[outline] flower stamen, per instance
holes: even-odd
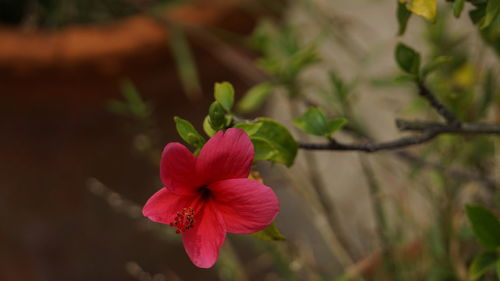
[[[170,223],[170,226],[175,227],[177,227],[176,233],[179,234],[185,232],[193,227],[195,222],[194,218],[195,212],[191,207],[187,207],[189,208],[183,208],[181,211],[177,212],[177,214],[173,222]]]

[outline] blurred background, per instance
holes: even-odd
[[[402,40],[420,50],[427,60],[453,55],[453,62],[428,79],[455,113],[464,120],[500,123],[499,65],[498,61],[500,16],[487,33],[474,26],[466,12],[474,8],[468,2],[462,17],[454,19],[448,3],[442,3],[435,24],[413,16],[404,35],[398,36],[397,2],[388,0],[331,1],[321,0],[273,1],[213,0],[0,0],[0,280],[326,280],[365,278],[369,280],[467,280],[467,266],[478,247],[464,218],[463,203],[477,200],[498,211],[498,137],[468,138],[444,136],[427,146],[412,149],[406,155],[382,154],[368,155],[352,152],[300,152],[292,170],[279,165],[257,165],[265,182],[277,191],[283,207],[276,223],[288,240],[284,242],[259,241],[254,237],[232,235],[224,247],[218,266],[207,271],[194,267],[185,254],[179,238],[170,228],[149,222],[141,214],[141,206],[161,185],[158,174],[159,153],[166,143],[179,140],[172,117],[179,116],[192,122],[200,131],[211,102],[214,82],[230,81],[236,89],[237,101],[257,84],[263,94],[257,104],[239,106],[243,117],[269,116],[284,123],[297,139],[321,142],[293,130],[290,122],[312,104],[324,107],[329,115],[346,117],[365,137],[388,141],[400,135],[393,122],[398,117],[438,119],[415,94],[415,89],[400,78],[393,58],[394,46]],[[398,278],[385,279],[381,259],[387,246],[396,249]],[[359,136],[344,134],[339,138],[355,142]],[[382,205],[388,217],[382,220],[376,215]]]
[[[127,269],[127,263],[136,262],[150,272],[183,276],[183,280],[216,280],[216,275],[195,268],[188,259],[179,240],[167,243],[136,223],[145,221],[139,211],[131,216],[114,211],[106,196],[97,196],[88,190],[88,178],[97,178],[140,207],[159,186],[157,159],[153,162],[133,145],[141,141],[144,125],[133,117],[115,114],[108,104],[115,99],[122,99],[122,83],[130,80],[154,109],[154,114],[147,116],[155,126],[146,125],[148,132],[153,129],[158,145],[180,140],[173,124],[173,116],[181,116],[200,125],[212,98],[213,82],[230,80],[240,89],[250,86],[209,51],[213,46],[197,38],[185,39],[177,25],[186,24],[203,33],[219,29],[240,38],[250,33],[259,15],[258,4],[241,1],[79,1],[32,1],[2,1],[0,5],[0,79],[2,101],[0,105],[1,150],[0,173],[0,238],[0,280],[138,280]],[[180,65],[171,46],[178,37],[178,49],[196,62],[196,72],[201,74],[193,84],[196,89],[183,88]]]

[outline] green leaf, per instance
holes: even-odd
[[[234,102],[234,89],[232,85],[228,82],[224,82],[220,83],[215,83],[214,92],[214,96],[216,101],[218,101],[227,112],[230,112]]]
[[[288,129],[279,123],[271,119],[265,118],[258,118],[255,122],[245,123],[239,123],[233,127],[244,129],[252,139],[257,138],[266,140],[273,148],[277,153],[268,160],[290,166],[293,164],[297,153],[298,147],[297,143],[288,130]]]
[[[217,101],[214,101],[209,108],[209,123],[214,130],[217,131],[224,128],[225,127],[227,122],[226,117],[226,112],[223,106]]]
[[[469,16],[473,23],[476,24],[481,25],[483,20],[484,20],[486,13],[486,4],[482,3],[475,5],[475,9],[469,11]]]
[[[489,26],[498,15],[499,15],[500,11],[500,0],[488,0],[486,10],[486,14],[484,20],[479,28],[483,29]]]
[[[420,54],[418,53],[410,47],[402,43],[398,43],[395,53],[395,57],[398,64],[402,70],[410,74],[417,76],[420,68]]]
[[[475,280],[482,276],[487,270],[492,269],[493,269],[497,261],[498,257],[497,253],[494,251],[489,251],[481,253],[474,258],[471,265],[469,269],[469,274],[472,280]]]
[[[500,223],[496,216],[488,210],[483,207],[476,205],[467,205],[466,208],[466,212],[470,222],[472,226],[473,231],[476,237],[482,245],[486,248],[491,249],[495,249],[500,247]]]
[[[198,149],[202,147],[205,143],[205,139],[201,136],[189,121],[183,119],[178,117],[174,117],[174,120],[176,124],[176,128],[179,134],[184,141],[189,144]]]
[[[495,50],[496,54],[500,56],[500,36],[498,36],[500,29],[500,16],[497,15],[488,26],[479,30],[482,38],[487,44]],[[475,9],[470,11],[469,15],[472,21],[480,27],[482,27],[486,21],[487,17],[487,8],[488,4],[493,5],[490,1],[474,1],[469,2],[474,5]]]
[[[234,126],[237,128],[243,129],[249,136],[255,135],[259,130],[262,127],[263,123],[259,122],[248,122],[244,123],[240,123]]]
[[[328,135],[328,122],[326,117],[324,113],[319,108],[315,107],[310,107],[303,115],[295,119],[293,123],[296,127],[309,134],[319,136],[323,136]]]
[[[272,160],[274,156],[275,157],[278,152],[273,146],[271,142],[264,138],[256,137],[252,137],[251,140],[253,144],[255,153],[254,160],[254,161],[267,160]]]
[[[336,131],[342,127],[346,123],[345,119],[341,118],[333,120],[328,120],[322,110],[316,107],[310,107],[303,115],[295,119],[293,123],[296,127],[309,134],[319,136],[328,136]]]
[[[336,119],[328,121],[328,126],[329,134],[335,133],[337,131],[341,129],[347,123],[347,119],[343,118],[336,118]]]
[[[274,222],[265,229],[258,232],[251,234],[254,236],[262,240],[271,241],[279,241],[286,240],[285,236],[282,235]]]
[[[239,112],[244,113],[248,113],[254,111],[260,107],[271,92],[274,86],[270,83],[265,82],[256,85],[247,91],[243,98],[239,102],[237,106]]]
[[[436,70],[443,65],[452,61],[453,59],[452,57],[448,56],[439,56],[428,63],[422,68],[421,75],[423,77],[425,77],[432,72]]]
[[[465,2],[465,0],[454,0],[452,5],[454,17],[459,18],[463,10]]]
[[[397,12],[397,16],[399,27],[398,31],[398,35],[402,35],[404,34],[407,27],[407,24],[410,17],[412,13],[406,8],[406,4],[398,1]]]
[[[206,116],[203,123],[203,128],[205,133],[210,137],[216,134],[217,131],[214,130],[210,124],[210,117],[208,116]]]

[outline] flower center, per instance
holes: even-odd
[[[184,208],[177,212],[176,216],[173,222],[170,223],[170,226],[177,228],[175,233],[179,234],[185,232],[194,227],[195,220],[194,218],[195,214],[199,213],[202,208],[203,203],[209,199],[211,192],[207,187],[207,185],[204,185],[198,188],[198,195],[196,199],[191,203],[190,207]]]
[[[205,185],[201,186],[198,190],[199,194],[200,194],[200,198],[201,200],[205,200],[209,198],[211,194],[211,192],[208,188],[207,185]]]
[[[173,222],[170,223],[170,226],[175,227],[177,227],[176,233],[178,234],[186,231],[192,228],[194,225],[195,220],[194,219],[195,211],[190,207],[186,208],[183,208],[181,211],[177,212],[177,214]]]

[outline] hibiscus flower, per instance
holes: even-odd
[[[198,157],[194,156],[186,147],[179,143],[169,143],[164,149],[160,165],[160,176],[164,186],[149,199],[143,209],[143,214],[153,221],[166,224],[176,228],[176,232],[181,234],[185,250],[192,262],[197,266],[203,268],[211,268],[218,258],[219,250],[225,240],[226,232],[241,234],[249,234],[262,230],[272,223],[279,211],[279,201],[271,188],[255,180],[248,178],[254,155],[253,145],[246,133],[240,129],[231,128],[224,131],[220,131],[207,141],[201,150]]]

